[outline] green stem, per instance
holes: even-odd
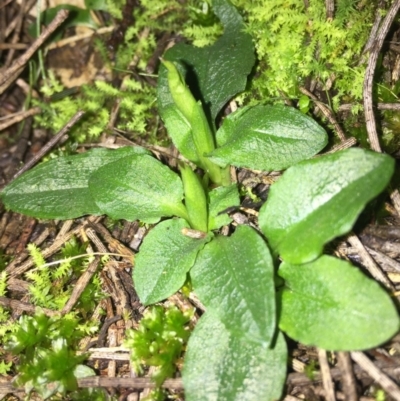
[[[207,198],[203,185],[200,179],[192,169],[187,165],[182,163],[180,166],[181,176],[183,184],[185,197],[185,204],[189,216],[191,227],[194,229],[206,232],[208,231],[208,221]]]
[[[168,82],[170,91],[173,99],[176,106],[189,123],[192,129],[192,137],[200,163],[199,167],[203,168],[213,182],[218,185],[229,185],[228,176],[225,171],[222,171],[220,167],[207,158],[205,155],[212,152],[215,148],[214,137],[203,109],[201,102],[196,101],[177,68],[172,62],[164,60],[162,61],[168,72]]]
[[[190,224],[190,220],[189,215],[187,211],[186,206],[182,203],[178,205],[180,206],[175,205],[171,205],[170,210],[172,215],[182,218],[185,220]]]

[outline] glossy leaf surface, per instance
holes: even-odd
[[[79,217],[86,214],[92,214],[97,215],[102,213],[89,192],[88,181],[92,173],[107,164],[128,156],[149,153],[142,148],[125,147],[117,150],[95,149],[82,154],[57,158],[44,163],[40,164],[24,174],[5,187],[1,194],[2,199],[6,207],[17,212],[43,219],[69,219]]]
[[[243,333],[250,338],[270,343],[275,330],[275,294],[273,278],[273,263],[268,249],[262,238],[251,228],[247,226],[239,226],[231,237],[219,236],[205,246],[198,256],[195,264],[191,271],[192,282],[194,290],[207,309],[216,311],[227,328],[233,332]]]
[[[310,158],[320,151],[327,144],[327,135],[324,129],[308,116],[293,108],[280,105],[270,106],[259,105],[254,107],[247,107],[227,117],[217,135],[217,142],[219,147],[210,154],[211,160],[222,166],[230,165],[268,171],[284,169],[300,161]]]
[[[230,332],[217,316],[207,311],[201,318],[190,337],[185,358],[183,377],[186,399],[190,401],[213,401],[218,400],[241,401],[272,401],[280,398],[286,375],[287,350],[283,335],[279,334],[272,349],[266,343],[254,341],[237,333]]]
[[[192,267],[195,261],[197,254],[212,237],[210,234],[205,239],[196,239],[190,238],[182,234],[181,230],[190,226],[182,219],[171,219],[162,222],[153,228],[145,238],[136,257],[133,277],[136,290],[142,303],[146,305],[162,301],[177,292],[183,285],[186,279],[187,273]]]
[[[332,239],[350,231],[357,218],[367,203],[381,192],[387,185],[393,173],[394,161],[389,156],[360,149],[350,149],[303,162],[289,168],[276,183],[271,186],[267,202],[261,207],[259,215],[259,224],[273,250],[280,255],[282,259],[288,262],[300,264],[313,260],[321,254],[323,246]]]
[[[90,192],[100,210],[114,219],[139,220],[148,223],[156,223],[161,217],[174,215],[186,218],[186,209],[182,203],[183,195],[183,187],[179,176],[166,166],[151,156],[145,155],[126,157],[97,170],[90,178],[89,183]]]
[[[313,345],[330,350],[361,350],[375,347],[391,338],[399,330],[399,318],[395,307],[388,294],[373,280],[368,278],[357,268],[353,267],[350,263],[328,256],[323,256],[310,263],[301,265],[293,265],[283,262],[278,273],[285,281],[285,288],[281,295],[282,310],[279,324],[281,329],[294,339],[308,345]]]
[[[202,48],[198,48],[187,44],[177,44],[165,53],[165,60],[181,62],[181,72],[186,78],[187,82],[195,97],[200,100],[212,126],[217,115],[224,105],[234,96],[245,89],[247,78],[255,62],[254,47],[250,36],[243,32],[244,26],[241,16],[230,2],[223,0],[213,0],[213,10],[220,20],[224,27],[224,33],[213,45]],[[169,91],[166,68],[161,66],[159,71],[158,86],[158,108],[161,116],[175,145],[183,155],[193,162],[197,161],[190,125],[176,107]]]
[[[231,207],[239,206],[240,202],[237,185],[233,184],[225,187],[218,187],[214,189],[209,192],[209,222],[208,224],[209,230],[213,230],[218,229],[224,225],[230,224],[232,220],[227,213],[220,213]]]

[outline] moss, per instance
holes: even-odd
[[[367,41],[377,5],[375,1],[370,2],[349,0],[340,0],[335,3],[335,13],[332,21],[326,18],[325,3],[319,0],[310,0],[306,2],[302,0],[255,0],[249,8],[246,0],[234,0],[233,2],[247,18],[247,30],[254,38],[259,62],[256,77],[253,81],[251,95],[264,100],[282,99],[283,95],[290,98],[299,98],[298,88],[306,83],[307,78],[315,80],[320,90],[329,90],[329,82],[332,81],[333,97],[333,105],[336,109],[341,99],[346,97],[346,101],[360,101],[362,97],[362,87],[366,59],[362,57],[363,47]]]

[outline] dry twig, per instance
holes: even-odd
[[[70,312],[75,304],[78,302],[79,298],[89,283],[93,276],[96,272],[100,261],[100,257],[96,256],[92,262],[88,266],[84,273],[80,276],[76,283],[75,283],[73,291],[69,299],[64,306],[61,312],[62,314],[66,314]]]
[[[341,141],[345,141],[346,137],[344,132],[334,116],[332,112],[326,105],[319,101],[317,97],[305,88],[303,87],[299,87],[300,91],[304,94],[309,97],[315,102],[316,106],[320,109],[323,114],[328,120],[335,128],[337,134]]]
[[[8,298],[6,297],[0,296],[0,305],[3,307],[11,309],[15,309],[29,313],[35,313],[36,309],[36,306],[31,304],[13,299]],[[41,308],[45,315],[49,316],[53,316],[58,313],[57,311],[53,311],[49,309],[43,308]]]
[[[386,110],[399,111],[400,109],[400,103],[378,103],[377,102],[376,107],[378,110]],[[350,111],[354,105],[354,104],[349,103],[347,104],[343,104],[338,107],[338,110],[339,112]]]
[[[18,76],[21,72],[24,67],[29,60],[38,49],[47,39],[65,20],[69,16],[69,11],[64,9],[59,11],[51,22],[42,33],[32,44],[25,53],[21,56],[4,72],[0,76],[0,95],[4,92]]]
[[[327,352],[322,349],[318,349],[318,357],[322,379],[326,401],[336,401],[335,396],[334,388],[329,366],[327,356]]]
[[[369,38],[373,40],[369,48],[370,54],[366,71],[363,89],[364,108],[367,131],[372,150],[379,152],[381,152],[376,126],[375,116],[373,110],[373,99],[372,95],[373,87],[373,80],[378,57],[385,38],[400,7],[400,0],[393,1],[393,3],[385,17],[377,33],[375,38]]]
[[[347,239],[351,246],[355,248],[361,259],[362,264],[375,279],[383,284],[387,288],[392,292],[396,291],[393,285],[387,277],[377,265],[356,235],[350,235]]]
[[[326,19],[330,21],[332,20],[334,16],[335,6],[334,0],[325,0],[326,15]]]
[[[400,401],[400,390],[396,383],[383,373],[364,353],[358,351],[356,352],[351,352],[351,358],[379,384],[395,401]]]
[[[394,207],[396,211],[398,216],[400,216],[400,194],[398,189],[396,189],[391,192],[390,197],[392,201]]]
[[[74,236],[80,234],[83,226],[87,224],[88,221],[95,221],[100,218],[96,216],[97,217],[90,217],[79,225],[72,230],[65,234],[64,238],[58,238],[53,242],[51,246],[47,248],[42,250],[42,254],[44,258],[49,257],[58,252],[61,247]],[[26,272],[28,270],[34,265],[33,259],[31,258],[21,264],[21,260],[17,258],[13,261],[9,263],[5,270],[10,278],[15,278]]]
[[[32,167],[48,152],[59,142],[75,123],[81,119],[84,114],[84,111],[78,111],[66,124],[58,133],[45,144],[35,156],[31,159],[12,177],[11,181],[14,180]]]
[[[342,382],[343,390],[345,394],[346,401],[358,401],[358,396],[357,391],[354,374],[351,361],[350,354],[342,351],[337,353],[337,356],[340,369],[342,373]]]
[[[20,112],[8,117],[5,122],[4,122],[0,124],[0,131],[1,131],[7,128],[12,125],[22,121],[23,120],[29,117],[40,113],[41,109],[39,107],[35,107],[24,112]]]
[[[350,147],[354,146],[357,142],[357,139],[353,137],[350,138],[334,146],[327,152],[325,154],[335,153],[335,152],[350,148]]]

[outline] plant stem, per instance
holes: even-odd
[[[192,137],[200,163],[199,167],[203,168],[213,182],[218,185],[229,185],[231,179],[227,180],[228,175],[221,168],[206,157],[205,155],[211,153],[215,148],[214,137],[201,103],[196,101],[177,68],[172,62],[164,60],[162,61],[168,72],[168,83],[172,98],[176,106],[186,119],[192,128]]]
[[[207,232],[208,226],[207,197],[201,180],[189,165],[181,163],[180,168],[181,176],[183,184],[185,197],[185,204],[190,219],[190,223],[192,228],[200,231]]]
[[[178,217],[182,218],[188,222],[190,225],[190,219],[186,208],[184,204],[182,202],[179,206],[175,205],[171,205],[170,210],[171,214]]]

